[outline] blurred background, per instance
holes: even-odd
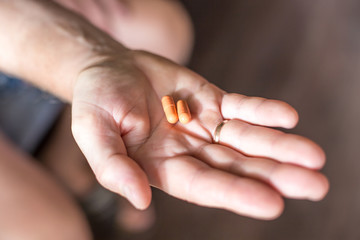
[[[244,239],[259,240],[270,239],[303,240],[360,239],[360,176],[358,172],[360,168],[360,140],[359,136],[360,104],[360,26],[360,1],[352,0],[225,0],[219,1],[197,0],[182,0],[189,12],[194,22],[196,34],[196,42],[192,59],[189,67],[229,92],[236,92],[248,95],[279,99],[288,102],[298,110],[300,115],[300,123],[292,132],[306,136],[320,144],[327,154],[327,164],[323,171],[329,177],[331,185],[330,191],[326,199],[318,203],[308,201],[286,200],[285,213],[278,219],[270,222],[254,220],[233,214],[226,211],[200,207],[177,200],[157,190],[154,190],[154,201],[157,213],[157,223],[151,234],[144,236],[129,236],[130,239],[179,240],[220,239],[233,240]]]

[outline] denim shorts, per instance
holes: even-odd
[[[35,152],[57,119],[64,105],[59,99],[31,85],[13,77],[0,73],[0,131],[4,133],[12,142],[25,151],[31,154]]]

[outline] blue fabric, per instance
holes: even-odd
[[[4,134],[18,146],[26,152],[33,153],[39,145],[56,120],[64,104],[58,99],[53,96],[18,79],[0,73],[0,129]]]

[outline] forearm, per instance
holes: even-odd
[[[78,74],[84,69],[94,64],[102,58],[111,56],[113,52],[124,51],[124,47],[99,30],[94,27],[84,19],[71,12],[64,9],[51,1],[31,0],[0,0],[0,70],[19,77],[32,83],[71,102],[73,84]]]

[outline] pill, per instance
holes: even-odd
[[[163,96],[161,100],[163,108],[166,118],[168,122],[173,124],[177,122],[178,121],[178,117],[174,100],[173,99],[171,96]]]
[[[191,120],[191,116],[189,108],[187,102],[183,100],[179,100],[177,103],[177,109],[179,121],[184,124],[186,124]]]

